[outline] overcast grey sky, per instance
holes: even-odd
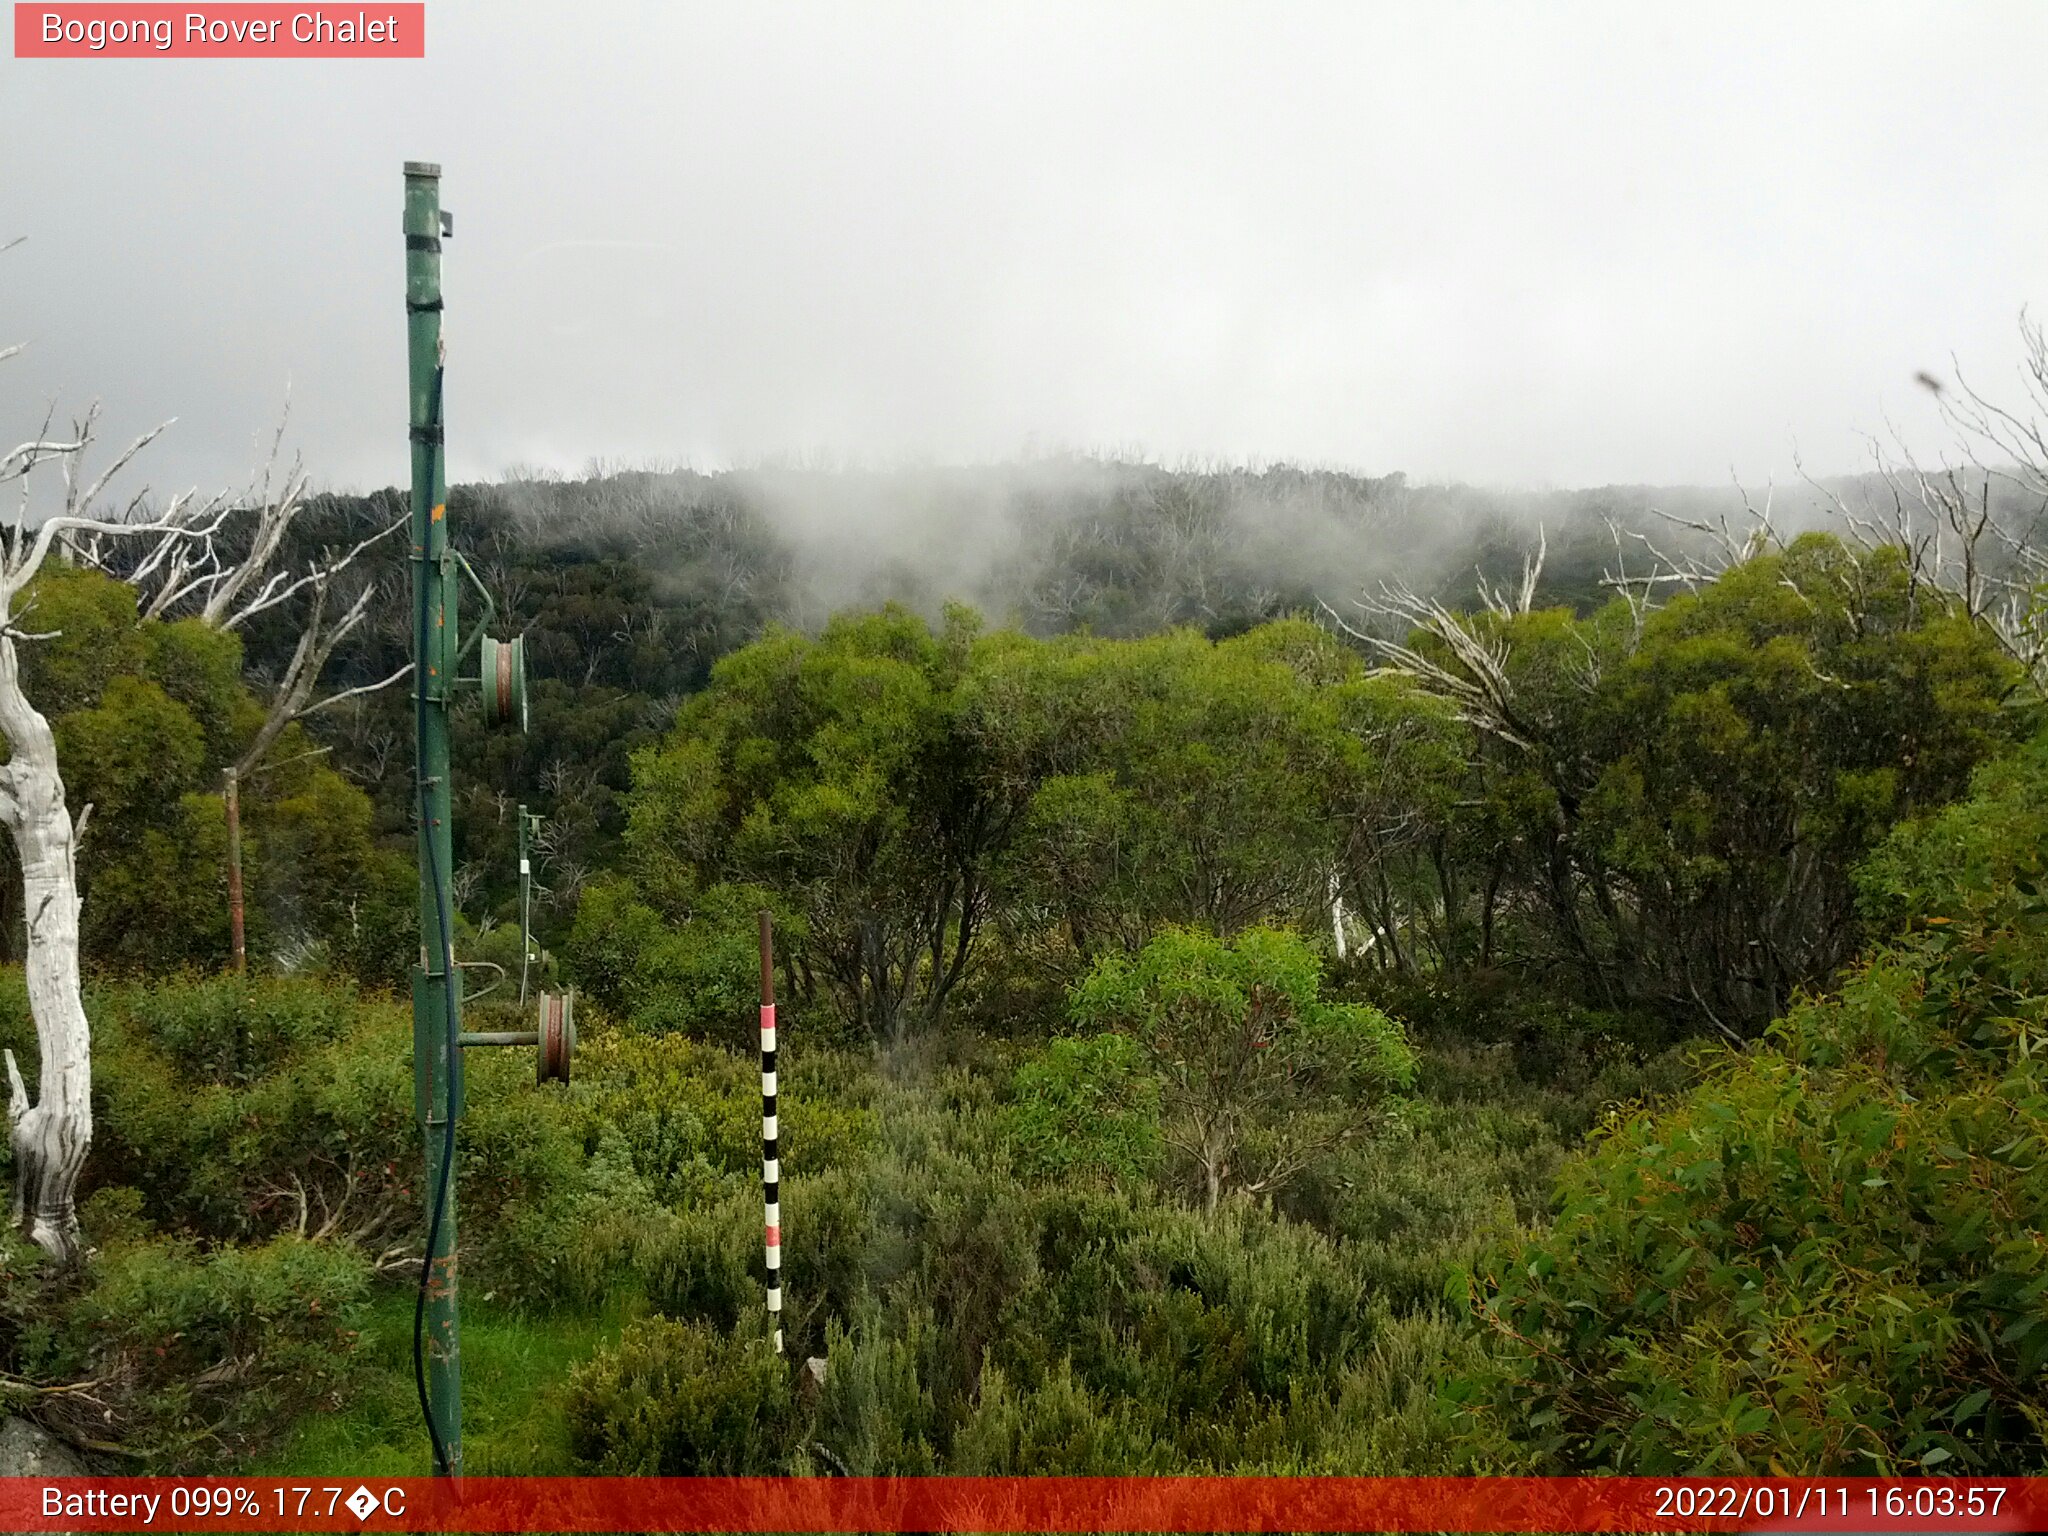
[[[0,340],[33,344],[0,370],[0,423],[102,397],[112,433],[179,417],[149,463],[155,484],[220,484],[245,474],[290,382],[296,439],[324,484],[387,485],[404,474],[401,161],[439,159],[457,232],[447,251],[450,459],[460,479],[527,462],[574,468],[593,456],[718,464],[776,452],[959,460],[1069,447],[1179,458],[1291,459],[1503,484],[1711,481],[1787,474],[1795,443],[1819,472],[1859,467],[1858,429],[1931,424],[1911,373],[1957,355],[1985,383],[2010,376],[2021,304],[2048,307],[2048,4],[1342,3],[550,4],[429,0],[426,61],[0,61],[0,234],[30,237],[0,261]]]

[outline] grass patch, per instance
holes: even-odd
[[[569,1372],[603,1345],[616,1340],[625,1323],[645,1308],[638,1301],[616,1300],[597,1313],[535,1312],[465,1298],[462,1317],[462,1345],[465,1470],[474,1475],[567,1475],[576,1471],[569,1458],[563,1391]],[[250,1469],[259,1476],[423,1477],[431,1473],[430,1452],[413,1381],[411,1345],[414,1300],[410,1291],[380,1297],[365,1313],[353,1394],[346,1410],[305,1417],[278,1451]]]

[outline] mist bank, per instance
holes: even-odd
[[[1646,577],[1661,557],[1717,566],[1716,533],[1740,542],[1766,504],[1780,536],[1845,520],[1833,500],[1882,522],[1892,498],[1882,477],[1779,488],[1613,486],[1573,490],[1503,490],[1295,467],[1174,467],[1110,459],[1058,458],[999,466],[612,470],[577,479],[530,475],[451,489],[451,535],[494,600],[493,634],[522,634],[534,698],[529,732],[515,739],[486,731],[473,710],[457,711],[459,863],[498,870],[519,801],[546,807],[556,881],[551,919],[572,913],[582,872],[602,866],[620,826],[632,754],[669,727],[682,700],[705,686],[716,661],[778,624],[817,634],[834,613],[899,602],[935,622],[951,602],[970,604],[990,626],[1125,638],[1185,625],[1218,639],[1290,613],[1378,628],[1389,621],[1359,605],[1392,584],[1458,607],[1478,603],[1484,587],[1518,593],[1528,561],[1543,550],[1535,602],[1585,613],[1614,597],[1614,576]],[[386,690],[322,713],[316,733],[374,801],[380,830],[401,836],[410,823],[410,713],[401,690]],[[390,677],[411,655],[406,545],[384,538],[365,553],[358,574],[382,591],[330,662],[329,683],[340,690]],[[294,565],[329,547],[347,547],[405,514],[407,496],[392,488],[366,496],[323,495],[292,528]],[[245,634],[253,675],[280,676],[297,635],[263,616]],[[2039,511],[1994,481],[1993,509],[2015,524]]]
[[[1597,601],[1618,559],[1644,569],[1656,548],[1675,554],[1707,542],[1687,524],[1726,525],[1739,534],[1766,505],[1781,532],[1825,523],[1830,493],[1861,501],[1872,489],[1861,480],[1781,487],[1615,485],[1580,489],[1504,489],[1303,467],[1179,467],[1110,458],[1058,457],[998,465],[863,467],[766,466],[707,473],[685,469],[611,470],[579,478],[531,473],[465,489],[526,544],[566,554],[598,548],[634,559],[668,580],[684,579],[721,532],[748,546],[772,578],[771,604],[779,620],[812,630],[834,611],[900,602],[931,617],[952,600],[1040,635],[1080,628],[1123,636],[1184,624],[1222,633],[1282,612],[1348,605],[1382,583],[1401,583],[1458,602],[1475,596],[1481,584],[1515,577],[1540,542],[1544,547],[1547,597],[1580,608]]]

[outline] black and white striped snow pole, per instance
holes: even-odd
[[[761,981],[760,1007],[763,1114],[763,1185],[765,1208],[766,1302],[776,1353],[782,1353],[781,1313],[782,1309],[777,1096],[777,1030],[773,986],[772,919],[765,907],[759,914]]]

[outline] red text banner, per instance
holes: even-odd
[[[1114,1478],[478,1478],[460,1480],[69,1478],[0,1480],[0,1530],[27,1532],[171,1531],[570,1532],[1400,1532],[2011,1531],[2048,1529],[2048,1479],[1982,1477],[1961,1479],[1343,1478],[1187,1477]]]
[[[243,3],[193,5],[20,3],[14,4],[14,50],[16,58],[423,58],[425,54],[425,5],[421,3],[326,5]]]

